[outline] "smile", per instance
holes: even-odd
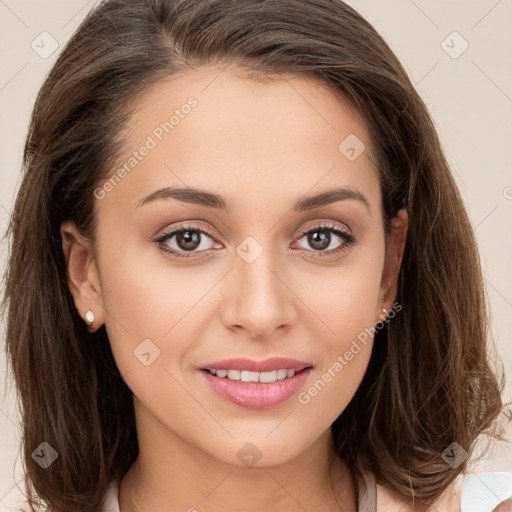
[[[252,408],[267,408],[276,406],[286,401],[299,391],[311,372],[313,367],[311,363],[284,358],[272,358],[261,362],[244,359],[232,359],[209,364],[200,368],[201,374],[215,394],[225,400],[243,407]]]

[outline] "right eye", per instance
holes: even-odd
[[[178,257],[193,257],[193,255],[188,255],[185,253],[201,253],[213,248],[208,246],[208,239],[213,241],[213,235],[209,232],[196,226],[190,225],[183,225],[173,229],[159,237],[155,242],[158,243],[162,250]]]

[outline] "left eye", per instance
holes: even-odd
[[[315,249],[315,252],[322,251],[328,252],[330,250],[335,250],[340,245],[340,241],[336,242],[336,238],[341,239],[341,243],[347,244],[351,243],[351,238],[349,234],[337,229],[323,227],[319,227],[304,233],[299,239],[300,240],[306,238],[308,244]]]

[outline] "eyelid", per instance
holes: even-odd
[[[351,231],[346,227],[342,224],[332,221],[325,221],[319,220],[321,221],[316,221],[311,225],[305,228],[304,228],[295,235],[294,238],[301,237],[306,234],[316,229],[332,229],[341,231],[347,235],[351,235]]]
[[[184,221],[180,223],[174,227],[168,227],[164,229],[159,231],[153,238],[157,238],[153,241],[158,241],[169,237],[178,232],[183,231],[194,231],[203,232],[209,236],[210,238],[215,239],[215,233],[208,225],[204,224],[200,221],[191,220],[193,221]]]

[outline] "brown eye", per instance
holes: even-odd
[[[333,225],[321,225],[307,231],[302,232],[299,240],[305,238],[307,247],[302,246],[303,250],[311,248],[310,252],[318,253],[314,255],[320,257],[335,255],[342,251],[346,250],[357,242],[355,237],[349,233]]]
[[[327,230],[315,230],[307,234],[307,239],[310,246],[317,250],[325,250],[330,245],[331,237],[331,233]]]
[[[180,257],[191,257],[203,253],[212,248],[213,240],[213,236],[205,230],[195,226],[181,226],[172,230],[158,238],[155,242],[165,251],[173,255]]]
[[[176,238],[176,244],[182,249],[186,251],[191,251],[195,249],[200,245],[201,239],[201,234],[197,231],[182,231],[184,232],[179,232],[175,234]]]

